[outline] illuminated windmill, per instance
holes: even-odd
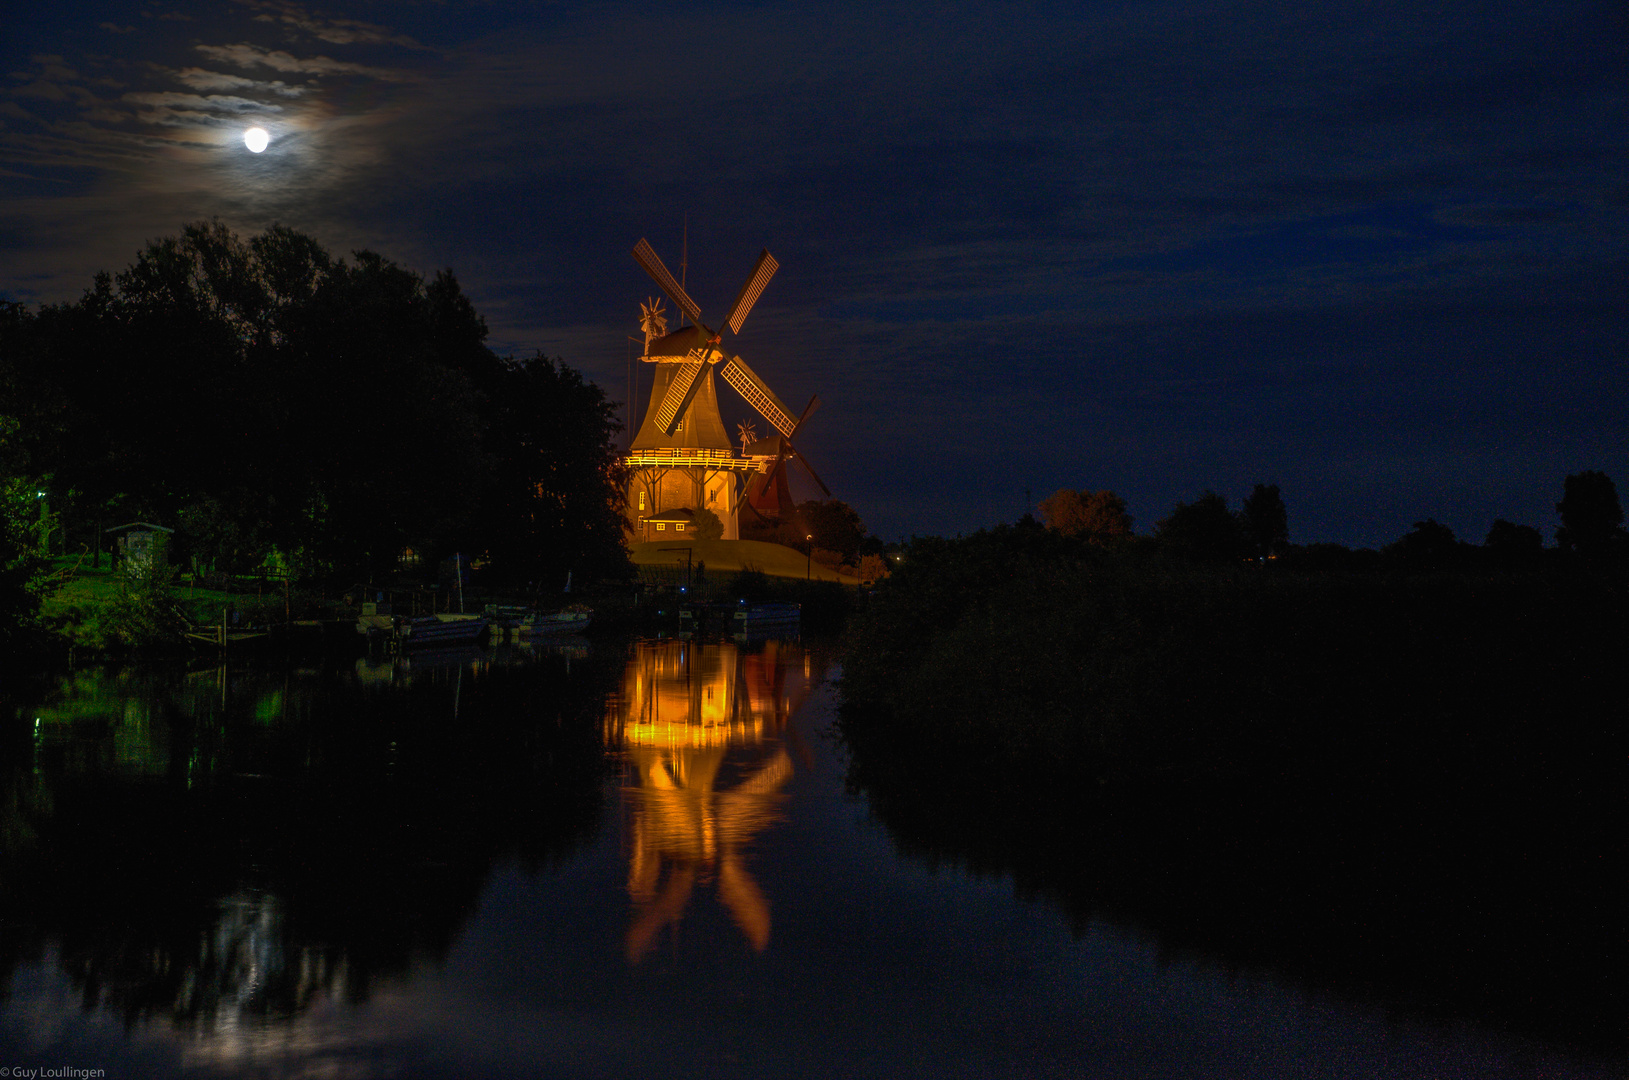
[[[714,332],[702,322],[700,308],[669,272],[645,239],[634,247],[633,256],[690,323],[668,332],[658,302],[642,304],[646,346],[642,361],[657,365],[647,412],[625,460],[630,472],[628,507],[635,534],[640,539],[682,538],[695,510],[706,508],[721,518],[725,539],[739,539],[739,515],[744,485],[750,506],[761,515],[790,511],[790,493],[785,481],[785,463],[798,455],[790,440],[819,402],[815,397],[797,419],[742,358],[722,349],[722,331]],[[714,371],[768,422],[777,434],[747,446],[738,457],[720,414],[714,377]],[[735,335],[779,265],[765,249],[741,289],[724,324]],[[810,469],[810,474],[823,491],[830,492]]]

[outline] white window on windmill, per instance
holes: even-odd
[[[646,493],[640,490],[638,500],[638,510],[641,512],[645,511],[646,507]]]

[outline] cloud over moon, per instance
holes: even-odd
[[[121,100],[158,109],[193,109],[207,112],[234,113],[280,111],[279,107],[248,98],[222,95],[203,96],[176,92],[126,93]]]
[[[256,21],[279,22],[330,44],[387,44],[413,49],[426,48],[411,37],[378,25],[346,18],[322,18],[295,4],[273,3],[262,3],[255,6],[277,11],[276,15],[266,13],[256,16]]]
[[[268,82],[240,76],[193,67],[188,67],[173,73],[176,79],[193,90],[210,91],[250,90],[290,98],[302,96],[310,92],[311,87],[300,85],[291,85],[278,80]]]
[[[301,58],[281,50],[266,50],[247,42],[225,46],[195,45],[197,51],[216,61],[233,65],[247,70],[263,66],[277,71],[316,75],[357,75],[388,81],[396,81],[406,77],[404,73],[362,64],[335,60],[325,56]]]

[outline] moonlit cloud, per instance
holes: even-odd
[[[197,51],[214,60],[247,69],[263,67],[279,71],[319,75],[360,75],[392,82],[403,77],[401,73],[357,63],[340,61],[324,56],[300,58],[281,50],[265,50],[247,42],[226,46],[197,45]]]
[[[263,2],[249,5],[279,13],[257,15],[256,21],[279,22],[317,39],[333,44],[387,44],[413,49],[426,48],[411,37],[374,24],[345,18],[322,18],[295,4]]]
[[[123,95],[123,100],[136,104],[164,108],[191,108],[214,112],[238,113],[260,111],[278,111],[278,107],[269,105],[251,99],[222,95],[203,96],[176,92],[132,93]]]
[[[278,80],[268,82],[194,67],[189,67],[173,73],[177,80],[191,89],[201,91],[224,90],[250,90],[282,97],[300,97],[309,92],[311,87],[290,85]]]

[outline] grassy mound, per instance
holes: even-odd
[[[838,572],[817,562],[810,562],[804,553],[783,545],[753,540],[676,540],[670,541],[635,542],[629,545],[631,557],[636,566],[685,566],[687,550],[693,563],[705,563],[708,573],[756,571],[771,577],[832,581],[847,585],[859,585],[859,579]]]

